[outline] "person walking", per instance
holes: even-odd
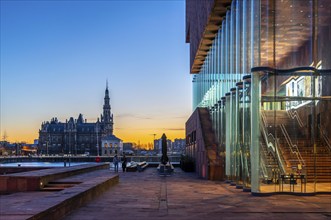
[[[125,155],[124,153],[122,160],[122,168],[123,172],[126,172],[127,160],[126,156]]]
[[[113,159],[114,168],[115,172],[118,172],[118,163],[119,163],[117,155],[115,155]]]

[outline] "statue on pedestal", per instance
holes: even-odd
[[[169,159],[167,155],[167,138],[165,134],[163,132],[162,138],[161,136],[162,142],[162,151],[161,162],[164,166],[165,165],[169,162]]]

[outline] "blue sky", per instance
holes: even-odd
[[[37,138],[41,123],[57,116],[61,122],[72,116],[76,118],[80,112],[90,123],[101,115],[106,82],[108,78],[112,110],[115,117],[115,134],[125,141],[136,142],[147,142],[153,138],[151,134],[156,133],[159,138],[164,131],[169,138],[184,137],[185,122],[191,113],[191,78],[189,74],[189,45],[185,43],[185,1],[134,1],[1,1],[1,136],[6,132],[10,141],[31,141]]]

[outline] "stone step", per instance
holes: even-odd
[[[68,188],[75,186],[78,184],[82,183],[80,182],[49,182],[49,183],[45,185],[45,187],[41,190],[44,191],[58,191]]]

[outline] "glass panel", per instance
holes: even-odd
[[[261,84],[260,87],[261,98],[260,103],[261,106],[260,111],[260,127],[259,125],[260,134],[260,192],[266,193],[267,192],[274,192],[279,190],[279,184],[278,178],[280,174],[279,171],[282,170],[282,164],[283,158],[279,158],[278,152],[279,142],[278,143],[279,133],[279,123],[282,123],[283,118],[285,113],[282,111],[276,111],[275,106],[276,101],[274,94],[275,89],[274,88],[275,75],[270,74],[263,72],[260,75]]]
[[[324,191],[331,192],[331,122],[331,99],[330,101],[331,93],[331,78],[330,74],[331,64],[331,25],[331,5],[329,0],[320,0],[315,3],[316,14],[317,16],[316,22],[317,30],[317,36],[316,45],[317,49],[316,68],[325,70],[328,69],[326,75],[318,77],[315,81],[317,85],[316,91],[317,95],[321,93],[322,100],[319,100],[316,104],[315,120],[316,128],[316,147],[317,153],[315,161],[316,169],[316,191],[320,192]]]
[[[307,130],[300,121],[302,117],[307,118],[304,114],[311,115],[313,114],[311,106],[312,102],[311,84],[312,76],[297,75],[295,71],[290,71],[285,74],[276,74],[268,78],[269,86],[264,89],[270,93],[265,92],[265,109],[269,111],[273,111],[273,116],[274,131],[274,135],[277,140],[277,148],[279,153],[280,175],[279,180],[280,186],[279,191],[291,192],[314,192],[312,188],[307,188],[305,183],[311,173],[310,165],[307,164],[307,160],[310,154],[309,152],[314,146],[313,141],[309,141]],[[313,1],[290,0],[292,1],[275,2],[275,10],[280,13],[275,13],[274,24],[274,39],[275,51],[273,56],[274,64],[278,69],[286,69],[304,66],[308,67],[314,63],[314,19]],[[272,88],[269,84],[273,84]],[[272,100],[269,96],[273,96]]]
[[[243,148],[243,187],[244,191],[250,191],[251,187],[251,159],[250,155],[251,137],[251,126],[250,109],[250,105],[251,99],[250,95],[251,85],[251,79],[250,75],[246,75],[248,76],[243,77],[243,108],[242,112],[243,116]]]
[[[292,0],[290,1],[275,1],[275,9],[277,12],[275,15],[274,28],[275,52],[269,59],[274,59],[278,69],[285,69],[302,66],[307,66],[311,65],[314,59],[313,56],[313,36],[314,32],[313,23],[313,1]]]
[[[226,136],[225,141],[226,151],[226,177],[228,182],[232,181],[231,180],[231,164],[230,160],[231,156],[231,143],[230,122],[229,124],[230,120],[230,93],[227,93],[226,95],[225,108],[225,122],[226,120],[225,127],[225,132]]]
[[[224,47],[225,51],[224,62],[225,69],[224,73],[225,81],[225,93],[229,92],[231,87],[230,88],[229,82],[230,84],[230,75],[229,77],[230,71],[230,59],[231,61],[230,52],[230,30],[231,12],[229,11],[227,11],[226,20],[225,27],[224,25],[225,33],[225,42]]]
[[[313,67],[303,67],[299,68],[284,70],[280,70],[268,68],[254,68],[261,70],[253,73],[254,84],[260,79],[260,92],[261,96],[255,93],[252,102],[260,99],[260,134],[256,133],[251,137],[260,141],[259,156],[260,160],[259,173],[259,181],[257,185],[256,192],[296,192],[303,193],[326,192],[331,192],[331,187],[330,183],[331,179],[331,148],[329,135],[326,129],[328,123],[322,122],[321,118],[330,119],[330,103],[331,97],[329,88],[324,90],[316,87],[322,87],[331,80],[331,70],[319,70]],[[274,88],[275,83],[271,84],[268,82],[275,82],[275,77],[285,79],[280,85]],[[252,109],[252,116],[258,117],[257,109]],[[257,124],[252,117],[252,129],[257,128]],[[277,91],[275,95],[271,96],[268,90]],[[252,159],[252,164],[257,167],[257,162]],[[256,148],[252,151],[257,155],[258,149]],[[257,92],[259,89],[254,88],[252,92]]]
[[[237,133],[236,114],[237,116],[236,107],[236,88],[231,88],[230,101],[230,123],[229,121],[230,127],[230,163],[231,181],[231,185],[236,185],[236,171],[237,167],[236,160],[236,138]]]
[[[251,93],[251,101],[250,105],[251,113],[251,142],[250,146],[251,146],[250,150],[251,160],[251,191],[254,193],[259,193],[260,191],[260,101],[261,97],[260,90],[260,77],[259,73],[253,72],[252,76]]]
[[[224,19],[222,23],[221,36],[221,54],[220,58],[221,76],[220,75],[221,81],[221,86],[222,84],[221,92],[221,96],[224,96],[227,91],[226,88],[226,80],[225,73],[226,75],[225,68],[225,49],[226,47],[225,42],[226,44],[225,38],[226,40],[225,31],[225,27],[226,23]]]
[[[220,142],[219,140],[220,148],[220,153],[219,153],[222,159],[223,162],[222,165],[223,170],[225,167],[225,160],[226,138],[226,134],[225,130],[226,122],[225,104],[225,97],[222,97],[220,103],[220,119],[219,117],[220,125]]]
[[[230,87],[231,89],[234,85],[233,82],[235,82],[235,68],[236,62],[235,64],[236,58],[236,1],[232,1],[231,8],[231,16],[229,17],[230,21],[229,20],[230,26],[229,46],[229,67]]]
[[[237,126],[236,131],[236,140],[235,138],[236,146],[236,187],[239,188],[243,188],[243,165],[244,167],[243,160],[243,138],[242,133],[243,135],[243,129],[242,125],[243,120],[242,116],[244,115],[242,113],[243,109],[243,82],[239,82],[235,85],[237,85],[236,90],[236,115],[235,122]]]

